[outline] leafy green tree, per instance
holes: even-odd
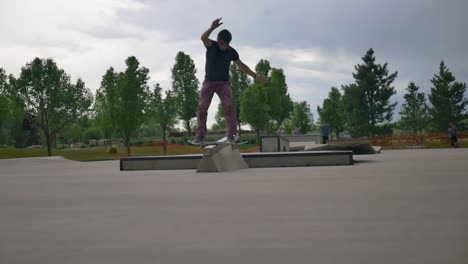
[[[166,91],[164,99],[162,93],[162,89],[158,82],[155,87],[151,104],[151,109],[152,109],[151,113],[155,120],[158,125],[162,130],[163,142],[166,142],[166,136],[168,129],[175,125],[177,121],[176,120],[176,107],[174,103],[175,99],[171,92],[172,91]]]
[[[292,123],[295,128],[299,128],[302,134],[304,134],[308,132],[312,129],[313,125],[313,115],[311,111],[310,106],[306,101],[302,101],[298,102],[294,102],[293,114],[292,119]]]
[[[345,113],[342,98],[340,91],[336,87],[332,87],[327,98],[323,102],[322,107],[318,106],[317,109],[321,123],[328,122],[332,132],[335,131],[337,139],[339,137],[339,133],[345,129]]]
[[[247,123],[256,131],[257,135],[257,142],[260,142],[260,134],[268,123],[269,119],[268,110],[269,112],[269,106],[266,100],[265,101],[266,95],[265,87],[261,83],[256,83],[252,85],[252,86],[245,90],[241,98],[241,113],[240,111],[241,119]]]
[[[69,124],[83,116],[89,113],[93,98],[90,90],[85,87],[85,83],[79,78],[75,84],[70,83],[70,78],[63,70],[58,68],[55,62],[51,59],[45,59],[35,58],[32,62],[28,63],[21,69],[21,73],[16,85],[17,92],[21,95],[25,103],[26,108],[28,112],[35,116],[35,119],[46,140],[48,155],[52,155],[51,148],[52,142],[60,131]]]
[[[272,130],[271,124],[270,120],[271,120],[272,105],[278,97],[274,98],[271,94],[271,90],[270,83],[262,83],[254,80],[254,85],[256,86],[255,91],[258,94],[262,94],[262,97],[258,97],[259,101],[258,103],[261,105],[265,104],[266,106],[267,112],[261,114],[268,119],[260,130],[254,129],[257,130],[258,136],[259,137],[261,131],[265,130],[268,135]],[[255,68],[256,74],[263,76],[268,79],[270,78],[271,74],[272,68],[269,61],[262,58],[257,64]],[[264,117],[257,119],[260,120]],[[250,102],[253,103],[255,102]]]
[[[117,107],[119,106],[118,101],[118,89],[117,85],[118,79],[118,74],[113,67],[110,67],[102,78],[101,84],[100,88],[96,91],[96,95],[95,106],[96,116],[99,121],[99,126],[103,128],[107,133],[106,133],[108,137],[112,143],[113,131],[115,127]]]
[[[4,130],[6,130],[6,126],[13,116],[13,103],[11,100],[9,90],[9,82],[8,77],[4,69],[0,67],[0,145],[5,144],[4,134]]]
[[[400,123],[403,129],[412,131],[414,135],[418,132],[421,132],[427,126],[428,118],[428,107],[427,109],[425,94],[418,92],[419,88],[414,82],[411,82],[407,88],[406,87],[407,92],[404,96],[405,101],[400,112],[401,118]]]
[[[291,119],[286,119],[285,121],[284,119],[283,126],[283,130],[281,132],[287,135],[291,135],[293,133],[294,127],[294,126]]]
[[[144,67],[140,67],[140,64],[136,57],[132,56],[127,58],[125,62],[127,66],[125,72],[119,73],[117,84],[116,117],[115,128],[122,136],[127,149],[127,155],[131,157],[131,138],[135,136],[139,127],[145,122],[148,116],[150,93],[148,85],[147,85],[149,70]]]
[[[270,77],[270,73],[272,69],[268,60],[261,59],[257,64],[255,68],[255,70],[256,74],[264,76],[266,78]]]
[[[284,120],[290,117],[293,110],[293,103],[288,92],[288,87],[286,82],[286,78],[282,69],[272,69],[270,82],[268,84],[269,88],[269,93],[268,95],[270,107],[270,118],[276,121],[278,127],[282,127],[281,126]]]
[[[100,139],[103,137],[101,129],[100,129],[96,127],[91,127],[86,129],[85,129],[83,133],[83,137],[85,142],[86,143],[90,142],[88,141],[93,139],[96,140]]]
[[[455,77],[447,67],[443,60],[439,67],[439,73],[435,75],[431,81],[432,83],[431,92],[428,97],[432,106],[429,110],[431,118],[431,126],[437,131],[446,131],[449,122],[453,122],[454,124],[458,124],[463,120],[467,118],[466,108],[468,104],[468,100],[463,96],[466,91],[466,83],[457,82]]]
[[[172,88],[178,115],[183,122],[188,134],[189,138],[191,137],[192,123],[192,118],[196,117],[199,101],[199,82],[196,76],[196,70],[194,62],[191,57],[183,52],[179,52],[176,57],[176,61],[174,66],[172,69]]]
[[[217,111],[215,115],[215,119],[216,123],[215,122],[215,127],[221,129],[226,129],[225,117],[224,108],[222,104],[223,103],[219,103],[217,109]],[[238,115],[240,116],[240,112]]]
[[[363,64],[359,64],[355,66],[356,73],[352,73],[356,83],[343,86],[344,94],[343,100],[344,100],[345,111],[347,114],[348,126],[352,134],[356,136],[374,136],[380,131],[378,126],[385,122],[391,121],[396,103],[390,103],[390,97],[396,93],[395,89],[391,85],[397,76],[397,72],[389,74],[387,67],[388,63],[380,64],[376,64],[373,49],[369,49],[363,59]]]
[[[23,121],[25,116],[24,107],[24,102],[14,88],[17,82],[16,78],[11,74],[7,75],[4,69],[0,68],[0,145],[4,144],[13,145],[19,147],[24,147],[24,144],[26,136],[26,131],[23,131]]]
[[[234,106],[235,106],[238,129],[239,136],[241,136],[241,125],[245,122],[241,118],[240,111],[241,101],[241,97],[244,91],[251,85],[251,81],[245,73],[239,70],[238,66],[233,63],[230,67],[230,78],[232,95]],[[220,120],[216,119],[217,123],[221,128],[225,128],[224,114],[224,110],[221,110],[223,114],[221,120],[221,115],[218,116],[219,111],[222,106],[218,106],[218,110],[216,118],[220,118]],[[220,121],[223,120],[223,122]]]

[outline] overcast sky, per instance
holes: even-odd
[[[93,92],[99,87],[102,76],[110,66],[122,71],[125,67],[124,60],[131,55],[136,56],[142,65],[150,69],[150,86],[158,82],[164,89],[171,89],[170,71],[178,51],[185,51],[195,60],[199,81],[203,81],[205,50],[199,37],[210,25],[213,18],[222,17],[224,24],[220,27],[229,29],[234,36],[231,45],[237,49],[242,60],[253,69],[260,59],[267,59],[273,67],[284,69],[290,93],[294,101],[307,100],[317,121],[316,109],[327,95],[331,87],[351,83],[354,67],[369,48],[374,48],[377,63],[388,62],[389,71],[398,71],[398,77],[394,83],[398,94],[391,99],[401,104],[405,89],[412,80],[424,91],[429,92],[430,80],[437,71],[440,61],[444,60],[459,81],[468,82],[468,19],[467,15],[468,1],[464,0],[322,0],[258,1],[159,0],[155,1],[117,0],[40,0],[0,0],[0,66],[8,72],[18,76],[20,68],[37,57],[45,58],[50,57],[74,79],[81,77]],[[210,111],[208,123],[212,125],[218,99],[215,95]],[[217,30],[211,37],[216,37]]]

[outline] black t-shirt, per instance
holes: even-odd
[[[229,46],[227,50],[221,51],[216,41],[212,41],[211,47],[208,47],[206,52],[205,79],[211,81],[229,81],[229,69],[231,62],[239,60],[239,55],[235,49]]]

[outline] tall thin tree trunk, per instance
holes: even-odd
[[[1,124],[0,125],[0,145],[4,144],[3,143],[3,128]]]
[[[190,120],[187,120],[186,123],[188,134],[188,138],[191,139],[191,133]]]
[[[51,145],[52,143],[49,135],[46,135],[46,140],[47,148],[48,156],[52,156],[51,147]]]
[[[163,147],[163,155],[166,155],[167,153],[167,149],[166,134],[166,129],[164,128],[162,129],[163,139],[162,145]]]
[[[125,140],[126,143],[125,143],[127,147],[127,154],[129,158],[131,156],[131,152],[130,139],[128,136]]]
[[[110,128],[109,131],[110,142],[109,143],[111,148],[112,146],[112,128]]]
[[[261,146],[260,136],[260,132],[259,129],[256,130],[257,134],[257,141],[259,146]]]

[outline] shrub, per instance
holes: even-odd
[[[62,150],[65,149],[65,145],[63,144],[58,144],[57,146],[57,150],[58,149]]]
[[[107,153],[112,154],[116,154],[118,151],[116,147],[112,146],[112,147],[107,148]]]
[[[141,145],[147,142],[143,141],[144,140],[135,140],[137,141],[133,141],[131,144],[132,146],[136,146]]]
[[[178,144],[183,144],[181,145],[188,144],[188,139],[189,141],[188,137],[181,137],[183,138],[179,138],[175,139],[175,143]]]
[[[85,142],[89,142],[89,140],[94,139],[96,140],[99,139],[103,138],[101,129],[94,127],[92,127],[88,129],[84,132],[84,140]]]
[[[241,142],[246,141],[249,143],[247,144],[258,144],[257,139],[257,137],[255,136],[241,136],[240,142],[241,140]]]

